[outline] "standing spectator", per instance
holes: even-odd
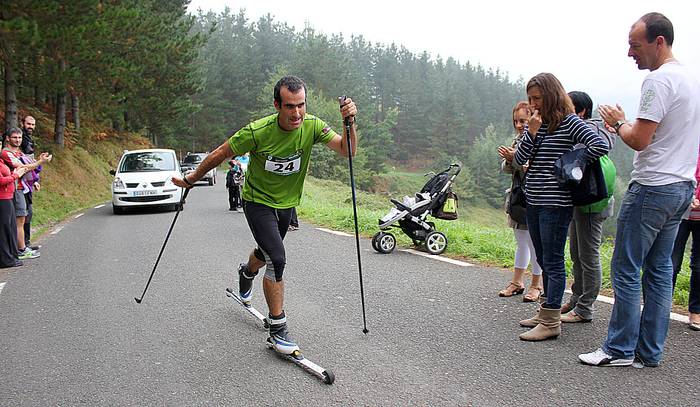
[[[674,241],[681,218],[692,199],[698,155],[700,120],[700,85],[693,72],[675,59],[672,50],[674,36],[672,23],[661,13],[648,13],[632,25],[629,35],[629,56],[635,59],[639,70],[651,70],[643,82],[639,109],[636,121],[628,122],[621,107],[602,105],[598,110],[607,124],[614,127],[620,139],[636,151],[630,183],[619,210],[615,247],[611,264],[611,276],[615,299],[606,339],[597,351],[578,355],[582,363],[598,366],[658,366],[661,359],[668,328],[672,299],[673,270],[671,256]],[[640,298],[643,291],[645,308],[640,312]]]
[[[26,167],[20,167],[12,170],[5,164],[3,160],[0,160],[0,268],[21,266],[22,262],[18,258],[16,217],[13,200],[15,189],[15,184],[20,177],[26,172]]]
[[[692,204],[685,213],[679,226],[675,241],[671,258],[673,266],[673,290],[675,291],[677,276],[682,267],[686,244],[691,233],[693,235],[692,240],[690,260],[690,268],[691,272],[690,281],[688,310],[689,312],[689,326],[691,330],[700,331],[700,206]],[[700,201],[700,157],[699,157],[695,173],[696,183],[696,188],[694,198]]]
[[[526,86],[529,102],[533,112],[514,157],[517,164],[522,165],[529,162],[525,185],[527,204],[526,220],[538,261],[543,270],[544,288],[546,298],[535,317],[520,322],[521,326],[534,327],[520,336],[520,340],[537,341],[557,337],[561,332],[560,311],[566,280],[564,253],[568,229],[573,213],[573,207],[570,189],[558,185],[554,172],[555,161],[578,144],[586,145],[585,155],[588,160],[593,160],[607,153],[608,149],[607,143],[575,114],[572,103],[558,79],[550,73],[542,73],[533,77]]]
[[[38,161],[24,164],[23,160],[25,157],[20,148],[22,140],[22,133],[20,129],[14,128],[9,131],[1,156],[7,166],[14,169],[21,167],[25,167],[25,172],[33,171],[43,164],[51,160],[51,156],[47,153],[42,153]],[[18,182],[17,187],[14,192],[14,202],[16,218],[17,234],[17,242],[19,257],[21,260],[39,257],[40,253],[27,247],[24,238],[24,224],[27,213],[27,205],[24,191],[26,187],[23,182]]]
[[[523,297],[523,302],[535,302],[543,292],[542,279],[542,271],[537,261],[532,241],[525,222],[520,223],[507,214],[509,226],[513,229],[517,244],[514,262],[514,274],[508,286],[497,294],[501,297],[510,297],[524,292],[524,277],[528,264],[532,264],[532,280],[527,292]],[[517,180],[519,185],[523,185],[527,165],[520,166],[513,162],[513,158],[517,145],[526,129],[527,123],[532,113],[527,102],[518,102],[513,109],[512,118],[515,134],[511,147],[499,146],[498,152],[502,159],[501,167],[503,172],[512,174],[511,191]],[[507,199],[506,210],[510,199],[510,192]]]
[[[612,196],[612,189],[609,188],[608,193],[610,197],[600,202],[581,207],[574,207],[573,217],[569,230],[569,245],[572,264],[572,272],[573,280],[571,288],[572,294],[569,300],[561,309],[562,316],[561,321],[567,323],[589,322],[593,319],[594,305],[601,287],[602,277],[602,268],[599,249],[602,243],[603,227],[603,222],[613,214],[614,200]],[[587,123],[608,145],[611,150],[614,145],[614,135],[609,132],[601,118],[592,119],[591,115],[593,107],[593,103],[589,95],[584,92],[574,91],[569,93],[577,115]],[[613,170],[612,178],[608,184],[614,187],[615,175]]]
[[[226,175],[226,187],[228,191],[229,203],[229,211],[238,211],[238,207],[241,206],[240,188],[243,180],[243,172],[238,161],[234,160],[229,160],[230,168]]]
[[[291,212],[290,223],[288,230],[291,231],[295,231],[299,229],[299,224],[297,214],[296,207],[293,207]]]
[[[27,214],[24,225],[24,230],[25,246],[29,247],[33,250],[39,250],[40,246],[38,245],[31,245],[31,222],[33,215],[33,195],[34,189],[38,190],[40,187],[38,178],[34,175],[42,170],[40,165],[35,171],[35,174],[30,174],[30,178],[34,178],[37,180],[27,183],[28,187],[25,193],[25,197],[27,205]],[[34,159],[35,144],[32,136],[36,126],[36,121],[34,117],[27,115],[22,122],[22,143],[20,147],[21,151],[29,158],[28,162]]]

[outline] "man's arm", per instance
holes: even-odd
[[[352,148],[352,155],[354,156],[356,152],[356,136],[355,117],[357,113],[357,109],[354,102],[348,97],[345,104],[341,108],[341,114],[345,122],[346,117],[350,122],[350,133],[349,135]],[[348,136],[346,126],[343,126],[343,137],[336,135],[327,143],[327,146],[342,156],[346,157],[348,156],[347,141]]]
[[[616,130],[618,135],[623,142],[636,151],[641,151],[648,147],[658,126],[658,123],[645,119],[637,119],[633,122],[627,122],[625,118],[625,114],[620,105],[615,107],[608,105],[600,105],[599,112],[604,121],[610,126],[614,128],[618,122],[624,122],[624,124],[619,125]]]
[[[199,165],[194,172],[187,175],[185,181],[185,176],[181,177],[173,177],[172,182],[176,185],[183,188],[189,188],[209,171],[219,165],[229,157],[233,156],[233,153],[227,140],[215,150],[206,157]]]

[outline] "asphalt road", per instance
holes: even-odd
[[[593,368],[578,363],[577,354],[597,349],[606,331],[611,306],[602,303],[594,323],[564,326],[561,338],[540,343],[521,342],[517,320],[532,316],[536,305],[495,296],[509,278],[506,270],[455,265],[403,252],[381,255],[372,250],[368,239],[361,242],[369,334],[363,334],[354,238],[331,234],[304,223],[287,237],[286,308],[292,332],[308,359],[335,372],[335,385],[327,385],[265,348],[266,334],[250,315],[224,294],[225,287],[236,284],[235,266],[246,258],[253,243],[242,213],[228,212],[224,184],[198,187],[190,194],[143,302],[138,306],[132,298],[141,295],[175,212],[144,211],[120,216],[112,215],[110,205],[89,211],[42,238],[42,256],[23,267],[0,275],[0,282],[6,283],[0,292],[0,406],[79,405],[102,406],[287,405],[486,405],[644,405],[683,406],[700,405],[700,392],[697,378],[700,367],[700,335],[672,321],[663,364],[657,368]],[[258,278],[253,304],[266,313]]]

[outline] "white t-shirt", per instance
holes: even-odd
[[[659,124],[650,144],[643,150],[635,153],[631,180],[650,186],[665,185],[681,181],[691,181],[695,184],[695,171],[698,160],[700,141],[700,83],[688,68],[676,62],[669,62],[648,74],[643,83],[639,108],[637,118],[649,120]]]

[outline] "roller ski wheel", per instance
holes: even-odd
[[[267,347],[280,357],[285,359],[293,363],[307,372],[313,375],[321,380],[325,383],[331,385],[335,380],[335,376],[332,372],[312,362],[308,359],[304,357],[300,350],[296,350],[290,354],[286,354],[280,353],[275,350],[272,338],[268,337],[266,343]]]
[[[393,234],[389,233],[381,232],[377,235],[376,244],[376,250],[381,253],[388,254],[392,252],[396,247],[396,239]]]
[[[426,237],[425,241],[424,246],[427,252],[434,255],[438,255],[444,252],[447,246],[447,239],[445,235],[441,232],[434,231],[429,233]]]

